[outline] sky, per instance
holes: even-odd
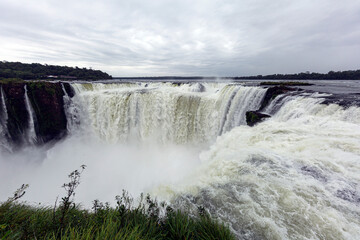
[[[220,0],[92,0],[0,0],[0,60],[84,67],[103,70],[113,76],[122,77],[147,76],[242,76],[279,73],[322,72],[360,69],[360,0],[354,0]]]

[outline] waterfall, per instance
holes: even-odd
[[[75,201],[90,207],[92,199],[101,198],[105,201],[110,201],[123,189],[127,189],[134,197],[143,192],[169,202],[177,209],[197,210],[199,206],[205,207],[213,217],[225,223],[239,239],[356,239],[360,234],[360,107],[352,105],[346,107],[333,103],[322,104],[329,95],[302,91],[288,92],[270,99],[267,106],[262,106],[267,88],[246,86],[236,83],[213,83],[209,82],[193,83],[132,83],[71,83],[76,95],[69,97],[66,84],[62,84],[64,107],[70,135],[49,147],[31,147],[9,153],[0,152],[0,182],[8,183],[0,186],[0,201],[4,201],[18,185],[24,182],[30,183],[33,189],[24,196],[27,201],[51,203],[56,195],[61,194],[60,186],[65,173],[85,163],[88,167]],[[22,119],[26,118],[26,109],[29,115],[28,136],[36,138],[34,127],[36,121],[31,104],[32,94],[25,88],[25,96],[19,96],[23,109]],[[10,99],[0,87],[0,112],[1,126],[12,117]],[[258,111],[261,106],[261,111],[272,116],[250,128],[245,123],[245,112]],[[358,100],[360,95],[354,94],[354,98]]]
[[[1,103],[0,110],[0,125],[3,129],[4,133],[6,131],[7,127],[8,114],[5,99],[5,94],[2,87],[0,86]]]
[[[87,118],[95,134],[106,141],[113,142],[124,142],[134,139],[140,140],[153,139],[164,143],[169,141],[176,143],[205,143],[213,140],[218,136],[237,126],[246,124],[245,117],[246,111],[258,109],[267,89],[259,87],[247,87],[233,84],[207,83],[183,84],[179,86],[170,83],[128,84],[115,84],[89,83],[87,84],[72,84],[76,91],[78,104],[87,114],[81,118]]]
[[[25,104],[28,114],[29,120],[28,125],[27,136],[27,142],[31,144],[32,144],[36,143],[37,139],[36,133],[35,129],[36,115],[33,109],[29,99],[28,94],[27,85],[24,86],[25,91],[25,95],[24,96],[25,100]]]
[[[67,131],[70,133],[74,133],[78,129],[80,125],[79,108],[68,94],[65,88],[63,83],[61,83],[61,86],[64,93],[63,99],[64,101],[64,110],[67,121]]]
[[[232,86],[230,90],[225,93],[223,97],[224,99],[228,99],[226,106],[222,113],[222,120],[221,126],[219,130],[219,135],[220,135],[232,129],[237,126],[246,124],[245,115],[247,111],[252,111],[257,110],[260,106],[264,96],[266,92],[266,89],[255,87]]]
[[[1,123],[5,123],[6,124],[8,117],[7,109],[5,99],[5,94],[2,87],[0,86],[1,103],[1,110],[0,114],[1,118]]]
[[[203,166],[188,178],[186,182],[173,187],[169,183],[156,189],[155,194],[174,197],[176,204],[183,207],[196,209],[199,205],[203,206],[216,216],[226,222],[239,239],[357,239],[360,234],[360,194],[359,190],[360,154],[360,108],[356,106],[344,108],[336,104],[320,104],[324,100],[319,94],[281,97],[275,102],[282,103],[280,109],[268,120],[253,127],[240,126],[220,136],[212,146],[199,155]]]
[[[6,136],[8,132],[7,125],[8,118],[8,114],[5,99],[5,94],[3,90],[2,86],[0,86],[0,93],[1,97],[0,102],[1,100],[0,111],[0,146],[5,148],[9,150],[10,148],[7,141]]]

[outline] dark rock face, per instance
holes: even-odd
[[[258,123],[264,120],[265,119],[270,117],[269,115],[261,113],[262,112],[254,111],[249,111],[247,112],[246,113],[246,121],[248,126],[253,126]]]
[[[37,82],[24,82],[10,83],[2,83],[1,86],[4,94],[6,109],[8,117],[7,122],[7,129],[6,138],[13,148],[20,147],[26,143],[26,137],[29,127],[29,113],[26,107],[25,98],[25,86],[26,84],[28,97],[33,109],[35,115],[35,119],[34,123],[36,135],[36,140],[33,144],[41,145],[55,140],[59,140],[67,134],[67,121],[64,109],[64,105],[63,96],[65,95],[64,90],[70,97],[74,96],[74,92],[69,83],[63,83]]]
[[[74,90],[69,83],[62,83],[65,90],[69,97],[71,98],[75,95],[75,91]]]
[[[27,84],[28,88],[28,95],[32,105],[34,111],[36,115],[37,122],[35,122],[35,130],[39,144],[48,142],[52,140],[60,139],[62,137],[66,134],[66,130],[67,122],[63,106],[64,106],[63,98],[64,92],[62,88],[61,83],[55,83],[45,82],[37,83],[33,82]]]
[[[298,89],[288,87],[286,86],[274,86],[276,87],[272,87],[268,88],[268,89],[264,97],[263,101],[259,110],[261,111],[262,110],[271,102],[271,100],[275,99],[278,95],[286,93],[290,91],[295,91]]]
[[[8,83],[6,84],[2,84],[3,91],[4,93],[5,103],[8,115],[7,124],[7,136],[8,140],[15,145],[22,145],[24,142],[24,137],[26,133],[26,129],[28,128],[29,116],[26,108],[24,96],[25,92],[24,83]]]
[[[260,107],[257,111],[250,111],[246,112],[246,121],[248,126],[253,126],[267,118],[271,117],[270,115],[262,113],[261,111],[262,111],[269,105],[271,101],[275,99],[278,95],[286,93],[290,91],[294,91],[298,90],[296,89],[280,85],[282,86],[276,86],[268,88],[262,101],[262,103]]]

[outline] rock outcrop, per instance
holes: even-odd
[[[6,84],[1,84],[3,91],[4,97],[1,99],[5,99],[5,103],[7,114],[7,133],[6,135],[7,141],[15,145],[22,145],[24,142],[26,131],[27,127],[28,129],[29,117],[24,100],[25,89],[24,88],[24,83],[8,83]]]
[[[246,113],[246,121],[248,126],[253,126],[258,123],[264,120],[265,119],[270,117],[271,116],[257,111],[249,111],[247,112]]]
[[[37,122],[35,122],[35,129],[38,143],[45,143],[50,141],[62,138],[66,134],[66,130],[67,122],[64,110],[64,104],[63,97],[65,93],[64,92],[60,83],[41,82],[41,83],[32,82],[32,83],[27,84],[28,88],[28,94],[31,104],[36,115]]]
[[[269,115],[261,112],[270,104],[270,102],[273,100],[279,95],[284,94],[291,91],[297,91],[297,89],[296,88],[292,88],[285,86],[281,85],[279,86],[269,87],[266,92],[261,105],[259,109],[256,111],[250,111],[246,112],[246,121],[248,126],[253,126],[267,118],[272,117]]]
[[[274,99],[279,95],[282,94],[286,93],[290,91],[297,91],[297,89],[288,87],[286,86],[275,86],[267,89],[267,91],[265,95],[262,103],[259,110],[261,111],[262,110]]]
[[[64,102],[63,97],[65,94],[64,90],[70,97],[74,96],[74,92],[70,84],[57,82],[58,83],[44,82],[9,82],[5,83],[0,83],[0,88],[2,88],[4,96],[0,98],[5,100],[6,112],[7,112],[6,131],[6,137],[13,148],[19,147],[27,143],[27,134],[29,127],[30,114],[26,106],[25,99],[25,87],[26,85],[28,98],[33,110],[34,118],[34,125],[36,136],[33,144],[40,145],[56,140],[59,140],[67,134],[67,121],[64,109]]]

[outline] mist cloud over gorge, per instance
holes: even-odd
[[[62,197],[66,193],[61,186],[69,181],[67,175],[84,164],[87,166],[81,177],[81,183],[76,192],[76,201],[89,208],[93,200],[98,199],[113,203],[115,196],[121,194],[123,189],[129,191],[132,196],[137,197],[142,193],[150,192],[157,186],[164,183],[170,186],[184,180],[200,163],[198,158],[199,149],[187,146],[178,146],[169,144],[166,146],[130,144],[117,144],[113,145],[106,143],[74,136],[66,139],[49,150],[30,147],[18,152],[9,154],[0,151],[0,181],[4,183],[0,189],[0,201],[5,201],[18,188],[23,184],[29,184],[29,188],[23,199],[32,203],[54,204],[57,196]]]
[[[43,63],[97,68],[108,72],[114,76],[198,75],[228,76],[308,71],[319,71],[356,69],[360,54],[360,2],[351,0],[339,1],[332,0],[302,1],[279,0],[275,2],[266,0],[216,1],[138,1],[64,1],[40,0],[32,3],[22,0],[0,0],[1,13],[0,18],[0,52],[1,60]]]

